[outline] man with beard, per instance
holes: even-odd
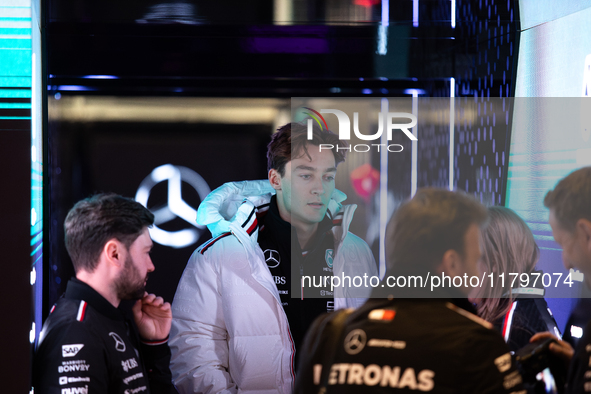
[[[35,393],[76,394],[101,393],[140,393],[165,394],[176,393],[169,370],[170,350],[167,343],[172,319],[170,304],[145,291],[148,275],[154,268],[150,256],[152,245],[148,229],[154,222],[154,215],[136,201],[113,194],[100,194],[79,202],[71,209],[65,221],[66,247],[74,265],[76,277],[69,281],[65,295],[53,306],[41,332],[33,369],[33,382]],[[125,311],[120,305],[122,300],[137,300],[130,311]]]
[[[549,210],[549,221],[554,239],[562,247],[562,258],[564,267],[568,270],[575,269],[584,274],[584,280],[587,287],[591,289],[591,165],[574,171],[558,182],[554,189],[548,192],[544,199],[544,204]],[[548,338],[553,338],[556,342],[549,345],[550,351],[563,360],[568,368],[564,393],[569,394],[591,392],[591,321],[589,321],[583,331],[583,335],[578,342],[575,350],[568,342],[560,339],[549,332],[539,333],[533,336],[530,341],[534,342]]]

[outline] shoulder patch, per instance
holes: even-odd
[[[232,234],[231,232],[225,232],[227,233],[222,233],[222,234],[215,238],[213,238],[202,245],[198,250],[199,254],[204,254],[207,249],[209,248],[219,240]]]
[[[87,305],[87,303],[86,302],[82,300],[79,305],[78,311],[76,319],[78,320],[76,321],[83,321],[85,316]]]
[[[257,215],[257,211],[256,207],[253,207],[253,208],[244,222],[241,226],[249,235],[253,234],[258,225]]]
[[[460,308],[449,302],[447,302],[446,305],[449,309],[485,327],[486,328],[491,329],[493,328],[492,324],[481,318],[461,308]]]
[[[392,309],[373,309],[368,315],[369,320],[380,321],[392,321],[396,315],[396,311]]]

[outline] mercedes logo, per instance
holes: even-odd
[[[109,335],[110,336],[114,339],[115,343],[115,349],[120,352],[124,352],[126,349],[125,343],[119,335],[113,332],[110,332]]]
[[[185,202],[182,198],[181,188],[182,182],[186,182],[196,190],[201,200],[205,199],[211,190],[203,178],[191,169],[185,167],[166,164],[156,168],[141,182],[134,199],[146,207],[153,187],[160,182],[168,181],[168,197],[166,206],[151,210],[155,217],[154,225],[149,229],[151,237],[157,243],[175,248],[183,248],[196,243],[205,227],[196,224],[196,210]],[[194,227],[178,231],[166,231],[157,227],[179,217]]]
[[[275,268],[279,266],[281,260],[278,251],[269,249],[268,249],[264,251],[265,260],[269,268]]]
[[[344,346],[345,350],[348,354],[353,355],[359,353],[364,347],[366,343],[366,334],[363,330],[359,329],[355,329],[349,333],[346,337],[344,341]]]

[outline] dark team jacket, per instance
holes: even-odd
[[[320,277],[325,275],[332,276],[332,266],[327,266],[326,255],[334,250],[334,238],[331,230],[334,225],[329,212],[319,224],[317,231],[303,251],[300,247],[295,229],[280,217],[276,196],[272,196],[267,213],[261,220],[262,227],[259,233],[258,242],[265,256],[267,264],[276,284],[289,324],[296,351],[296,357],[299,357],[298,351],[308,328],[319,315],[327,312],[334,311],[334,295],[325,288],[307,288],[301,298],[300,275],[306,275]],[[291,279],[295,277],[295,287]]]
[[[319,317],[305,337],[295,387],[295,393],[318,393],[323,364],[331,365],[327,388],[327,393],[415,393],[419,392],[480,394],[497,393],[525,393],[522,386],[522,378],[516,369],[511,355],[501,336],[491,328],[490,324],[454,304],[471,307],[466,299],[455,300],[437,299],[371,299],[347,318],[344,329],[332,357],[325,361],[326,354],[330,354],[329,345],[334,329],[330,325],[337,313]]]
[[[43,327],[33,364],[33,383],[36,394],[167,394],[178,393],[172,384],[169,366],[170,358],[170,350],[166,341],[150,343],[140,341],[135,324],[129,312],[124,312],[122,307],[116,308],[88,285],[76,279],[72,279],[68,284],[65,296],[57,301]]]
[[[493,323],[495,327],[506,340],[511,351],[515,352],[529,344],[530,337],[539,332],[548,331],[560,337],[560,332],[544,298],[541,297],[537,298],[517,298],[512,304],[508,312],[502,317],[498,319]]]
[[[591,320],[585,328],[583,337],[579,341],[569,367],[567,378],[567,383],[565,391],[565,394],[577,394],[591,392]]]

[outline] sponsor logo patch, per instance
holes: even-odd
[[[124,371],[127,372],[132,369],[138,367],[138,364],[135,358],[133,358],[123,361],[121,361],[122,366]]]
[[[126,389],[124,393],[127,394],[135,394],[146,391],[147,389],[147,387],[146,386],[142,386],[134,389]]]
[[[394,341],[386,339],[372,339],[368,342],[367,346],[372,347],[392,348],[395,349],[405,349],[406,347],[406,342],[404,341]]]
[[[334,256],[334,250],[332,249],[327,249],[325,253],[325,259],[328,267],[332,269],[333,268]]]
[[[264,255],[266,263],[269,268],[275,268],[279,266],[281,260],[279,252],[275,250],[268,249],[264,251]]]
[[[89,369],[90,365],[87,365],[85,360],[74,360],[72,361],[64,361],[61,366],[58,366],[58,373],[79,372],[87,372]]]
[[[142,372],[138,373],[134,374],[136,375],[132,375],[124,379],[123,378],[123,382],[127,385],[129,384],[129,382],[143,377],[144,376]]]
[[[88,394],[88,387],[87,385],[83,387],[65,388],[64,387],[61,391],[61,394]]]
[[[514,371],[514,372],[508,375],[504,378],[503,387],[506,389],[510,389],[516,386],[517,385],[522,383],[522,378],[518,371]]]
[[[344,341],[344,348],[347,353],[352,355],[357,354],[362,351],[365,346],[367,338],[366,333],[360,329],[356,329],[349,332]]]
[[[124,352],[126,349],[125,343],[124,342],[120,336],[117,333],[111,332],[110,331],[109,336],[111,336],[115,342],[115,349],[120,352]]]
[[[84,344],[68,344],[66,345],[62,345],[62,356],[65,357],[74,357],[84,346]]]
[[[495,359],[494,362],[500,372],[502,373],[510,369],[511,365],[511,353],[507,353]]]
[[[416,371],[412,368],[403,369],[398,366],[383,366],[372,364],[365,366],[361,364],[349,363],[339,363],[331,366],[328,382],[329,385],[356,385],[389,387],[400,389],[416,390],[426,392],[433,390],[435,372],[427,369]],[[322,364],[315,364],[313,370],[313,378],[315,384],[319,384],[322,371]]]
[[[68,384],[70,383],[89,382],[91,381],[90,377],[69,377],[63,376],[59,378],[59,384],[62,385]]]

